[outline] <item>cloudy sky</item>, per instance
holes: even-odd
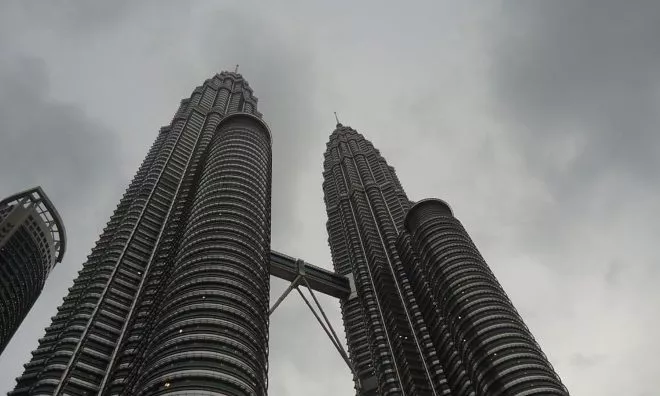
[[[41,297],[0,359],[0,393],[10,389],[93,244],[161,126],[169,122],[179,102],[203,80],[238,63],[260,100],[259,107],[274,134],[273,248],[330,269],[321,186],[322,155],[334,122],[332,112],[370,138],[396,170],[411,200],[438,196],[450,202],[573,395],[618,396],[656,396],[660,387],[660,338],[660,268],[658,248],[660,201],[660,111],[660,1],[420,1],[413,4],[397,1],[272,2],[74,1],[51,2],[0,0],[0,197],[41,184],[63,215],[70,242],[65,259],[52,273]],[[350,373],[298,296],[293,294],[274,314],[271,321],[270,392],[272,396],[351,395]],[[338,304],[330,298],[321,299],[338,330],[341,326]],[[272,295],[276,297],[287,284],[273,279]]]

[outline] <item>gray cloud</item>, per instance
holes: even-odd
[[[656,214],[660,208],[652,198],[657,196],[660,136],[657,132],[660,116],[657,110],[660,104],[660,54],[655,43],[660,31],[660,4],[653,2],[622,3],[614,1],[596,2],[585,1],[566,4],[555,2],[506,2],[490,49],[493,62],[491,80],[493,97],[497,107],[511,127],[506,137],[523,157],[530,173],[543,182],[551,202],[533,216],[536,222],[546,224],[527,233],[527,241],[538,249],[552,249],[559,243],[568,244],[585,229],[576,232],[576,225],[619,220],[620,226],[639,230],[643,220],[629,215],[632,205]],[[607,262],[602,262],[602,271],[606,273]]]
[[[578,353],[571,356],[571,364],[582,367],[590,367],[598,364],[604,361],[606,357],[602,355],[586,356],[582,354]]]
[[[546,191],[547,201],[533,210],[520,208],[530,223],[515,230],[517,245],[548,270],[526,268],[527,274],[538,277],[559,292],[540,314],[548,319],[537,318],[539,311],[528,313],[544,336],[554,333],[575,336],[572,353],[560,351],[555,360],[570,389],[578,394],[645,394],[657,388],[657,380],[650,373],[658,367],[648,354],[658,346],[650,340],[660,327],[657,316],[646,317],[643,312],[660,310],[655,285],[660,279],[656,270],[660,255],[652,247],[660,229],[650,220],[660,213],[658,175],[660,144],[658,108],[660,104],[660,55],[656,43],[660,30],[660,4],[653,2],[582,1],[578,2],[508,2],[504,4],[494,33],[489,40],[489,54],[492,64],[489,81],[493,103],[508,130],[501,136],[522,159],[527,171]],[[602,386],[582,384],[574,375],[584,378],[604,378],[617,372],[618,379]],[[577,335],[581,330],[593,333],[592,338]],[[634,374],[625,362],[636,361]],[[547,321],[554,316],[562,322],[553,325]]]
[[[93,197],[97,188],[111,179],[120,160],[118,142],[113,133],[89,118],[76,106],[57,102],[49,98],[49,81],[44,60],[22,56],[10,63],[0,62],[0,123],[2,143],[0,147],[0,177],[3,181],[2,190],[6,193],[36,185],[42,185],[47,193],[63,204],[79,204]]]
[[[609,265],[605,274],[605,279],[609,285],[614,286],[618,285],[620,281],[623,271],[625,271],[625,264],[618,260],[613,260]]]
[[[323,5],[297,2],[221,4],[215,1],[179,2],[60,2],[56,5],[25,1],[0,2],[0,107],[0,188],[7,193],[20,189],[24,181],[43,185],[65,216],[71,244],[67,257],[51,276],[43,295],[6,355],[0,358],[0,390],[10,387],[91,246],[161,125],[168,122],[180,99],[211,74],[241,64],[240,71],[250,81],[274,136],[273,247],[329,268],[321,186],[322,153],[334,123],[332,111],[370,138],[396,169],[411,199],[438,195],[451,203],[574,395],[655,395],[657,364],[651,357],[659,353],[656,284],[660,280],[655,245],[660,226],[649,220],[660,212],[656,175],[658,143],[653,132],[656,125],[658,52],[653,50],[658,27],[655,3],[578,2],[505,2],[501,7],[473,2],[421,2],[414,8],[386,2]],[[351,394],[352,385],[348,371],[298,296],[293,295],[271,317],[270,395],[277,396]],[[337,329],[342,328],[336,300],[322,300]],[[26,148],[34,163],[18,157],[8,143]],[[271,292],[275,298],[287,285],[274,279]],[[16,160],[26,166],[25,173],[6,168]],[[53,158],[46,151],[50,145],[61,155]]]
[[[155,5],[154,0],[144,0],[140,3],[136,3],[129,0],[118,0],[111,2],[107,2],[96,0],[85,1],[71,0],[64,0],[54,3],[27,2],[19,0],[6,0],[2,5],[5,12],[16,17],[15,22],[25,20],[37,16],[46,22],[49,28],[69,39],[81,34],[88,35],[115,28],[117,23],[126,18],[127,14]],[[172,0],[159,1],[161,9],[172,6]]]
[[[495,64],[494,71],[495,95],[504,99],[499,104],[522,126],[516,138],[525,143],[530,165],[554,177],[552,181],[563,193],[573,194],[582,185],[596,183],[601,176],[613,171],[624,172],[626,177],[658,181],[660,138],[657,133],[660,117],[657,112],[660,54],[655,41],[660,34],[660,4],[652,1],[626,3],[609,1],[556,2],[511,2],[505,4],[504,34],[498,35],[494,51]]]

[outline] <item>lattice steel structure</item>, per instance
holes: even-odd
[[[66,246],[66,233],[61,217],[48,197],[39,186],[16,194],[0,201],[0,354],[2,352],[40,294],[48,276],[53,267],[62,260]]]
[[[267,386],[268,320],[270,241],[271,158],[271,135],[257,108],[257,100],[247,82],[237,73],[223,72],[206,81],[182,102],[170,125],[161,129],[154,143],[52,321],[11,395],[131,395],[188,394],[265,395]]]

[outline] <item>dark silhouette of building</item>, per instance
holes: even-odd
[[[359,395],[435,395],[480,396],[569,395],[550,364],[465,231],[445,203],[439,200],[425,200],[415,203],[409,201],[394,171],[368,140],[351,128],[338,124],[330,138],[325,156],[323,185],[328,218],[327,227],[335,271],[351,280],[352,294],[340,300],[351,360],[357,374],[356,388]]]
[[[336,273],[350,277],[356,291],[349,298],[340,300],[350,355],[359,379],[356,387],[362,395],[448,395],[450,391],[442,365],[431,345],[429,332],[413,294],[412,287],[405,273],[396,244],[398,234],[402,231],[405,215],[411,205],[393,169],[367,139],[351,128],[339,124],[331,136],[325,153],[323,186],[328,217],[327,225],[333,262]]]
[[[567,391],[525,324],[463,227],[445,202],[438,199],[426,199],[416,203],[407,213],[404,223],[405,231],[401,233],[398,246],[405,252],[404,267],[413,280],[419,304],[424,306],[423,313],[427,323],[432,323],[431,328],[432,337],[447,373],[451,371],[452,359],[444,350],[446,345],[453,343],[462,357],[469,375],[479,395],[569,395]],[[451,379],[460,387],[462,378]]]
[[[13,195],[0,201],[0,354],[2,352],[40,294],[47,278],[53,267],[62,260],[66,245],[66,237],[63,222],[52,203],[39,186]]]
[[[265,395],[267,386],[268,318],[270,238],[271,162],[271,135],[257,108],[257,100],[241,74],[223,72],[206,81],[182,102],[170,125],[161,129],[155,141],[52,321],[11,395],[130,395],[187,394]]]

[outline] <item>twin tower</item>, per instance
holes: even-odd
[[[286,268],[286,256],[270,251],[272,134],[257,109],[257,100],[245,79],[237,72],[223,72],[208,80],[181,103],[169,126],[162,128],[67,295],[10,395],[125,395],[266,396],[267,390],[269,303],[269,276]],[[323,291],[323,279],[337,278],[349,285],[347,292],[339,295],[348,348],[346,359],[354,375],[357,395],[421,395],[484,396],[569,395],[562,383],[468,235],[447,204],[437,198],[410,202],[393,170],[368,140],[351,128],[338,124],[331,136],[325,154],[323,187],[328,218],[327,228],[335,273],[317,270],[316,291]]]

